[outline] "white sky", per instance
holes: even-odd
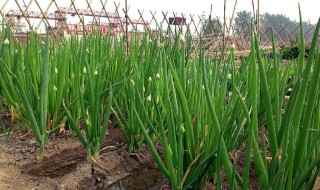
[[[198,15],[202,15],[203,11],[207,17],[210,13],[210,5],[213,4],[212,16],[214,17],[219,16],[222,20],[223,16],[224,0],[128,0],[128,4],[130,7],[129,14],[130,18],[139,18],[138,9],[145,11],[143,15],[147,21],[151,21],[151,16],[150,11],[157,11],[156,18],[162,20],[163,18],[162,11],[169,12],[168,17],[173,16],[173,12],[177,13],[178,17],[182,13],[186,13],[187,22],[190,22],[190,14],[194,14],[196,22],[197,22]],[[320,15],[320,0],[260,0],[260,14],[267,12],[274,14],[283,14],[289,17],[293,20],[299,21],[298,2],[300,2],[303,18],[306,21],[310,20],[311,24],[316,24]],[[115,9],[115,4],[120,3],[120,15],[123,16],[122,8],[125,6],[124,0],[108,0],[106,6],[107,11],[113,12]],[[236,12],[243,10],[252,11],[252,0],[239,0],[236,8]],[[226,16],[231,18],[235,0],[227,0],[227,9]],[[14,0],[9,0],[9,3],[5,7],[3,11],[6,12],[10,10],[17,10],[19,9]],[[90,2],[90,0],[74,0],[74,1],[78,9],[86,9],[87,5],[86,1]],[[99,11],[103,9],[100,0],[92,0],[92,8]],[[72,0],[56,0],[59,6],[64,7],[69,7]],[[38,0],[42,9],[44,11],[50,2],[50,0]],[[33,2],[28,10],[39,10],[35,2]],[[70,15],[70,19],[68,16],[68,22],[73,23],[78,22],[75,16],[73,19]],[[54,12],[56,9],[54,3],[48,12]],[[0,0],[0,10],[4,3],[6,0]],[[39,20],[33,19],[36,26]],[[23,0],[17,0],[22,6]],[[24,0],[26,4],[31,0]],[[86,20],[93,20],[90,17]],[[256,4],[257,0],[253,0]],[[55,23],[51,21],[53,25]],[[255,6],[257,9],[257,4]]]

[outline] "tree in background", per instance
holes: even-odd
[[[233,30],[235,37],[245,39],[250,39],[250,29],[254,19],[252,13],[244,10],[244,11],[237,12],[237,14],[235,18]]]
[[[299,23],[290,19],[290,18],[284,15],[280,14],[275,14],[265,13],[260,16],[260,24],[259,29],[261,33],[260,38],[261,42],[271,42],[272,34],[274,31],[276,41],[283,42],[290,46],[297,46],[299,42]],[[250,40],[250,28],[252,24],[255,24],[253,16],[251,12],[243,10],[243,11],[237,12],[235,19],[233,30],[233,33],[236,38],[241,39]],[[306,40],[311,39],[314,33],[314,26],[306,22],[302,23],[306,38]],[[308,40],[305,44],[309,44]]]
[[[222,25],[222,23],[216,18],[209,18],[207,19],[203,20],[204,24],[202,28],[202,36],[206,36],[204,37],[210,36],[215,38],[219,36],[221,31]]]
[[[276,40],[280,40],[279,38],[286,43],[289,41],[289,45],[292,46],[298,46],[299,41],[299,23],[296,21],[291,20],[290,18],[284,15],[280,14],[274,14],[266,13],[262,15],[260,15],[260,23],[261,31],[264,32],[264,35],[261,35],[261,40],[270,40],[272,37],[272,32],[276,33],[275,34]],[[312,38],[314,31],[312,24],[311,26],[308,22],[304,22],[302,23],[305,34],[306,37],[310,39]]]
[[[283,40],[288,38],[290,34],[294,37],[294,40],[298,35],[299,37],[299,30],[294,30],[298,27],[295,24],[295,22],[291,21],[290,18],[285,16],[286,15],[278,14],[274,14],[266,13],[260,16],[260,23],[261,31],[264,32],[264,35],[261,35],[261,40],[264,41],[272,38],[272,33],[275,32],[276,34],[276,38],[280,38]]]

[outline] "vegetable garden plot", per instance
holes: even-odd
[[[56,187],[62,184],[52,183],[51,178],[67,179],[58,175],[66,173],[63,169],[70,167],[72,171],[81,171],[80,163],[84,165],[86,173],[79,187],[87,185],[85,179],[91,181],[95,187],[108,188],[108,180],[113,179],[121,186],[123,179],[128,179],[126,175],[150,175],[156,178],[150,186],[163,186],[173,189],[204,189],[211,185],[217,188],[246,189],[252,187],[252,179],[262,189],[313,189],[320,172],[319,134],[320,124],[320,80],[320,55],[317,47],[320,21],[316,28],[307,59],[304,50],[300,52],[297,60],[290,60],[287,65],[283,65],[281,58],[276,51],[275,39],[273,37],[273,56],[264,56],[259,45],[258,34],[251,30],[251,48],[249,56],[241,59],[241,64],[237,66],[234,55],[235,46],[223,47],[222,53],[214,58],[207,58],[199,45],[199,56],[191,56],[191,38],[179,31],[174,34],[174,40],[161,32],[141,35],[130,34],[130,46],[126,46],[125,39],[108,36],[103,36],[101,32],[82,36],[74,35],[69,39],[56,39],[48,34],[44,43],[35,32],[30,36],[24,45],[16,44],[11,47],[10,26],[2,34],[0,49],[0,69],[1,109],[11,116],[10,126],[4,126],[6,122],[2,122],[3,138],[12,143],[20,137],[15,135],[22,131],[27,135],[20,138],[34,141],[31,147],[19,148],[33,159],[38,164],[19,166],[27,171],[25,180],[35,173],[49,177],[48,182]],[[66,157],[50,155],[50,146],[59,146],[59,139],[54,142],[54,137],[65,133],[70,134],[64,139],[77,143],[78,148],[65,149]],[[110,163],[109,159],[116,162],[122,159],[125,174],[116,176],[106,165]],[[125,167],[127,166],[146,167],[150,160],[152,167],[147,167],[153,175]],[[304,32],[301,25],[300,36],[300,49],[305,49]],[[242,154],[244,159],[240,168],[237,153]],[[114,134],[112,127],[121,132],[121,137]],[[50,158],[53,164],[44,169],[42,163],[50,163]],[[226,60],[223,55],[226,51],[230,52]],[[4,170],[3,179],[8,180],[7,175]],[[10,157],[10,151],[2,154]],[[263,135],[259,135],[259,131],[266,131]]]

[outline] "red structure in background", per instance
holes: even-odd
[[[55,14],[57,18],[61,17],[65,18],[67,14],[68,15],[74,16],[76,15],[80,15],[92,17],[96,18],[107,18],[109,21],[109,23],[104,22],[96,23],[95,24],[91,23],[87,24],[84,26],[81,24],[68,24],[66,31],[67,34],[73,34],[84,35],[84,29],[86,33],[89,33],[94,31],[101,30],[101,31],[103,35],[107,35],[108,33],[111,35],[115,35],[115,33],[119,32],[120,21],[121,17],[119,17],[116,13],[101,11],[90,11],[83,9],[76,9],[64,7],[59,7],[59,11],[55,11]],[[61,19],[56,21],[56,26],[62,26]]]
[[[96,32],[99,30],[101,30],[102,35],[104,36],[108,34],[112,35],[110,36],[115,36],[119,31],[119,26],[117,25],[111,25],[107,23],[100,23],[98,27],[96,25],[92,24],[88,24],[84,26],[79,24],[68,24],[68,28],[66,31],[68,35],[74,34],[83,35],[85,29],[85,33]]]
[[[38,19],[55,20],[55,26],[50,30],[59,30],[59,34],[76,34],[81,35],[85,32],[89,33],[94,31],[101,30],[102,34],[105,35],[109,34],[114,35],[120,31],[120,22],[121,18],[115,13],[108,12],[102,11],[90,11],[82,9],[77,9],[62,7],[58,8],[60,9],[52,13],[43,13],[35,11],[26,11],[24,12],[13,10],[8,11],[5,15],[10,22],[11,26],[15,29],[16,33],[21,33],[19,34],[26,33],[21,28],[22,27],[26,28],[26,24],[20,22],[21,18],[32,19]],[[67,15],[75,16],[76,15],[87,16],[97,18],[106,18],[110,21],[108,23],[104,22],[105,23],[89,23],[84,26],[81,24],[67,24]],[[19,30],[16,28],[20,26]],[[16,22],[15,17],[17,20]]]
[[[90,8],[86,9],[79,9],[68,7],[58,7],[54,12],[48,13],[47,11],[43,12],[40,8],[40,11],[31,11],[27,10],[30,4],[29,4],[24,12],[20,7],[20,10],[12,10],[8,11],[5,15],[7,22],[5,23],[10,24],[12,30],[16,37],[20,39],[20,41],[24,41],[26,37],[30,30],[36,30],[40,29],[39,35],[45,39],[45,29],[42,33],[40,27],[42,22],[46,23],[47,27],[48,33],[52,34],[56,37],[68,37],[74,34],[78,35],[82,35],[94,32],[94,33],[99,32],[104,36],[108,35],[113,36],[117,36],[122,33],[124,33],[125,27],[128,28],[128,25],[132,26],[132,30],[138,31],[138,25],[144,25],[144,30],[146,29],[150,30],[150,23],[142,19],[131,19],[127,20],[120,17],[117,13],[104,11],[95,11]],[[36,19],[41,20],[36,27],[30,19]],[[71,19],[74,21],[73,16],[79,22],[70,24]],[[93,20],[87,24],[83,24],[84,19],[85,21]],[[85,19],[83,17],[91,17]],[[54,23],[51,24],[52,20]]]

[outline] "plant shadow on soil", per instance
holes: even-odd
[[[0,190],[6,190],[31,189],[35,190],[39,189],[55,189],[60,190],[75,189],[84,190],[88,189],[129,190],[147,190],[170,189],[168,180],[162,174],[156,166],[151,154],[146,147],[143,147],[139,155],[127,153],[124,139],[120,130],[116,128],[109,130],[107,136],[101,146],[103,150],[95,163],[89,164],[87,160],[86,151],[76,138],[72,138],[71,133],[67,131],[53,135],[49,139],[45,151],[45,157],[41,164],[36,164],[37,144],[31,135],[20,129],[14,129],[7,143],[3,134],[0,137]],[[242,147],[237,154],[230,153],[230,158],[235,161],[237,169],[241,174],[244,166],[244,160],[246,148]],[[259,189],[259,185],[254,170],[253,164],[251,164],[250,173],[250,189]],[[226,177],[223,170],[221,170],[223,185],[224,189],[228,189]],[[216,189],[214,184],[209,183],[206,189]],[[318,180],[314,189],[320,189],[320,180]],[[261,135],[267,135],[264,131]]]

